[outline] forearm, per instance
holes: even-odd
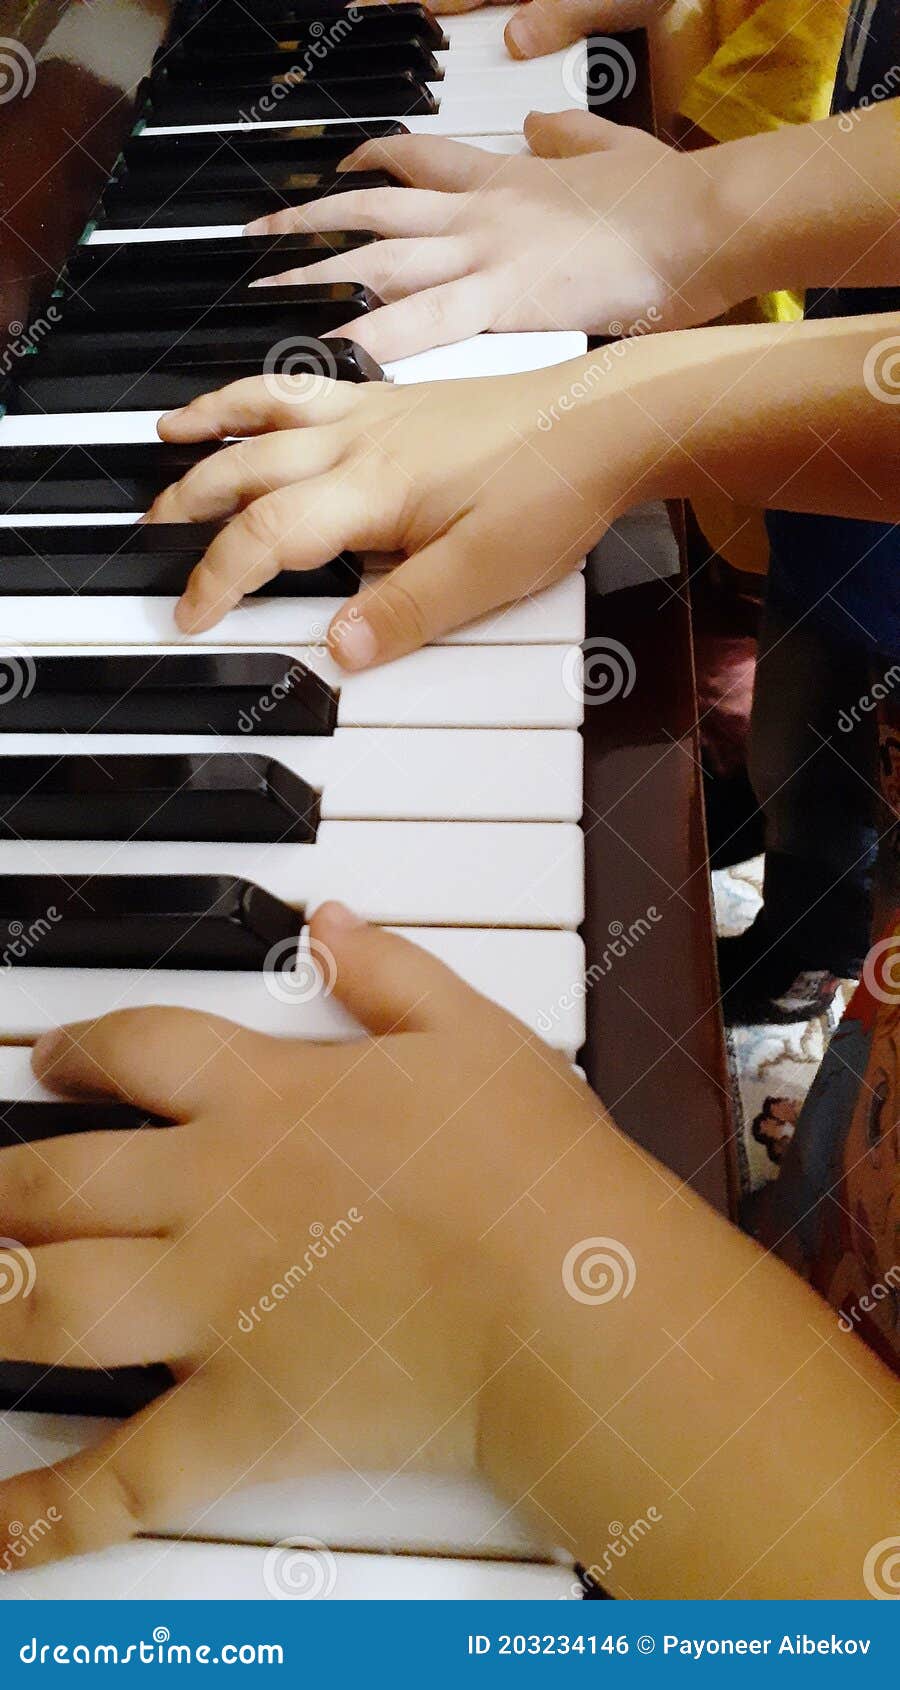
[[[592,485],[599,518],[610,515],[611,463],[618,473],[623,508],[648,497],[694,497],[714,489],[745,505],[782,508],[892,522],[900,519],[900,478],[897,474],[898,412],[895,401],[900,385],[900,315],[879,316],[818,322],[724,327],[646,337],[623,348],[614,388],[589,375],[598,355],[583,362],[581,384],[588,396],[575,404],[570,449],[587,483]]]
[[[779,287],[877,287],[900,283],[900,221],[896,210],[900,193],[900,97],[862,111],[750,137],[691,155],[691,167],[708,173],[712,199],[717,208],[719,243],[707,262],[722,274],[725,295],[734,302]]]
[[[841,1332],[835,1314],[782,1264],[765,1254],[617,1133],[600,1127],[554,1166],[498,1228],[496,1249],[505,1256],[512,1292],[482,1410],[481,1456],[488,1473],[511,1499],[531,1502],[546,1533],[594,1571],[595,1579],[614,1593],[636,1597],[855,1597],[867,1594],[861,1571],[867,1551],[895,1528],[896,1416],[900,1401],[896,1383],[855,1335]],[[608,1277],[586,1267],[592,1254],[610,1264]]]

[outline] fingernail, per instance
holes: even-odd
[[[508,24],[505,38],[508,50],[516,57],[524,58],[530,56],[534,45],[533,32],[527,20],[521,17],[517,17]]]
[[[372,663],[377,653],[377,642],[375,634],[369,623],[360,617],[348,622],[341,630],[337,638],[336,655],[342,666],[352,670],[363,669]]]
[[[32,1068],[36,1075],[40,1076],[48,1071],[62,1053],[65,1041],[62,1029],[54,1029],[40,1037],[34,1046],[32,1052]]]
[[[199,631],[198,626],[205,614],[205,609],[200,601],[183,597],[175,607],[175,621],[178,628],[185,633]]]
[[[355,912],[339,901],[329,901],[322,905],[315,913],[316,923],[324,922],[333,930],[341,932],[348,932],[359,929],[367,925],[366,921]]]

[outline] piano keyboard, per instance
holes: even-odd
[[[343,1040],[359,1031],[332,997],[309,986],[316,968],[305,947],[304,911],[333,896],[414,939],[574,1059],[584,1039],[584,1000],[571,991],[584,977],[580,642],[584,636],[584,585],[578,575],[382,670],[344,676],[322,644],[329,621],[370,563],[346,557],[309,577],[287,575],[231,612],[211,634],[185,639],[173,627],[174,603],[204,536],[136,526],[155,490],[180,474],[178,455],[154,435],[159,410],[259,366],[279,334],[315,338],[374,304],[361,288],[248,290],[249,280],[374,237],[357,234],[274,241],[242,237],[247,217],[334,187],[334,162],[364,134],[398,129],[475,138],[492,149],[517,150],[525,113],[584,105],[581,50],[525,65],[510,61],[501,42],[506,13],[491,9],[434,24],[409,6],[376,9],[336,53],[331,75],[271,92],[284,67],[237,0],[220,0],[208,23],[159,60],[147,108],[59,289],[60,321],[31,360],[0,426],[0,940],[24,907],[62,909],[58,922],[0,974],[0,1129],[8,1141],[53,1133],[56,1102],[31,1077],[26,1045],[58,1021],[130,1005],[180,1003],[280,1035]],[[0,1581],[2,1596],[271,1596],[272,1547],[308,1532],[326,1545],[335,1597],[572,1597],[573,1572],[480,1485],[394,1477],[374,1499],[369,1479],[343,1475],[255,1487],[129,1547]],[[89,1445],[128,1404],[104,1378],[0,1365],[0,1401],[20,1404],[0,1420],[0,1477]],[[581,334],[487,335],[379,369],[345,345],[341,374],[406,382],[533,369],[578,355],[587,345]],[[306,26],[292,0],[266,0],[254,12],[288,19],[300,55]],[[200,915],[200,956],[179,948],[179,922]],[[202,15],[196,0],[184,0],[175,21]],[[93,911],[78,910],[78,888],[94,889]],[[137,955],[133,911],[145,914]]]

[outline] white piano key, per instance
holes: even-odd
[[[390,1550],[454,1554],[544,1557],[550,1547],[526,1515],[510,1507],[479,1480],[405,1471],[395,1476],[377,1472],[358,1474],[342,1470],[251,1485],[161,1522],[165,1534],[238,1543],[271,1544],[306,1533],[335,1550]],[[115,1420],[14,1411],[0,1415],[0,1481],[33,1468],[48,1465],[95,1445],[116,1428]],[[8,1088],[3,1080],[11,1056],[31,1075],[28,1049],[0,1049],[0,1098]]]
[[[279,646],[289,665],[296,662],[314,670],[339,693],[338,727],[570,728],[580,726],[584,703],[571,677],[581,673],[580,649],[574,645],[470,647],[463,656],[455,646],[429,646],[389,664],[359,673],[345,675],[322,646]],[[96,655],[92,648],[43,647],[40,656]],[[144,647],[147,654],[185,651],[183,646]],[[108,646],[105,653],[127,654],[130,648]],[[254,733],[247,731],[247,748],[253,750]],[[256,726],[264,730],[266,718],[262,710]],[[0,731],[0,755],[5,739]],[[35,735],[36,750],[41,738]]]
[[[19,1571],[0,1582],[0,1600],[123,1600],[166,1601],[182,1599],[236,1601],[275,1599],[286,1594],[277,1586],[279,1565],[289,1566],[292,1549],[166,1541],[154,1538],[49,1566]],[[575,1600],[579,1589],[572,1567],[486,1560],[341,1553],[312,1552],[317,1598],[335,1600]]]
[[[320,825],[315,843],[144,842],[140,841],[0,840],[0,876],[57,875],[82,893],[81,914],[89,915],[93,878],[106,875],[129,875],[150,879],[158,875],[233,876],[256,884],[285,903],[310,910],[330,899],[340,899],[371,921],[407,925],[576,929],[583,919],[583,834],[576,825],[561,823],[408,822],[326,821]]]
[[[322,641],[332,619],[348,601],[337,597],[286,598],[261,596],[246,599],[211,630],[198,636],[181,636],[174,623],[175,597],[60,594],[18,596],[2,594],[3,571],[0,563],[0,640],[30,647],[45,645],[141,645],[172,641],[190,646],[234,643],[245,647]],[[578,573],[517,604],[501,609],[441,638],[438,644],[578,644],[584,638],[584,582]],[[368,575],[366,585],[377,585],[384,571]]]
[[[214,740],[200,736],[106,735],[8,735],[0,738],[0,756],[42,755],[51,758],[75,755],[95,757],[164,754],[231,754],[244,758],[252,755],[275,759],[321,792],[321,812],[324,820],[578,821],[583,807],[583,743],[579,733],[569,730],[339,729],[329,738],[219,736]]]
[[[560,332],[543,331],[511,334],[483,334],[445,346],[435,348],[385,365],[385,374],[399,384],[511,374],[545,368],[577,358],[587,352],[587,336],[579,332]]]
[[[333,996],[311,990],[309,969],[299,971],[293,998],[291,978],[244,972],[172,970],[56,969],[13,966],[0,974],[0,1039],[10,1045],[30,1043],[43,1032],[73,1018],[94,1019],[116,1008],[173,1005],[224,1017],[273,1036],[338,1041],[359,1036],[359,1027]],[[500,1005],[574,1060],[584,1040],[584,946],[577,934],[534,930],[402,929],[406,936],[439,958],[484,995]]]

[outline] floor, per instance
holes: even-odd
[[[847,981],[828,1014],[788,1026],[766,1025],[730,1028],[726,1030],[737,1121],[741,1123],[738,1149],[743,1197],[777,1176],[780,1157],[792,1134],[794,1123],[854,984]],[[749,925],[761,905],[762,856],[712,873],[717,929],[720,936],[736,935]],[[759,1137],[754,1136],[754,1121]]]

